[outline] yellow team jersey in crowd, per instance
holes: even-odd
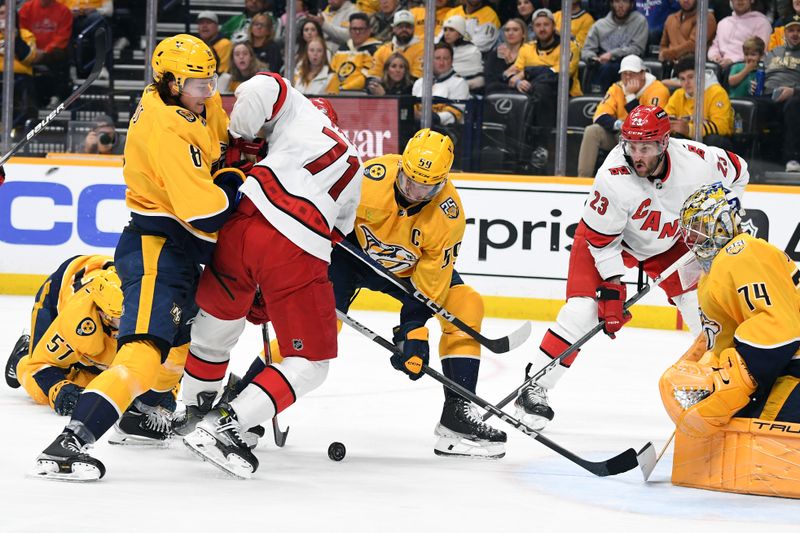
[[[520,49],[514,66],[521,71],[526,67],[545,66],[549,67],[555,72],[559,72],[560,68],[559,64],[560,44],[548,50],[539,51],[537,42],[531,42],[523,45]],[[580,49],[578,45],[575,41],[570,41],[570,55],[569,70],[572,78],[572,82],[569,93],[570,96],[579,96],[583,94],[578,77],[578,65],[580,57]]]
[[[626,108],[626,100],[621,80],[610,86],[603,99],[598,105],[593,118],[596,121],[598,117],[606,114],[620,120],[624,120],[628,117],[628,112]],[[670,96],[668,88],[659,80],[655,80],[643,91],[638,100],[639,105],[655,105],[664,107],[668,101]]]
[[[367,75],[373,64],[373,54],[382,43],[375,39],[371,38],[357,48],[353,48],[351,40],[338,51],[334,55],[331,61],[330,69],[333,73],[328,85],[327,94],[336,94],[342,91],[360,91],[365,88]]]
[[[391,54],[398,50],[404,56],[409,63],[410,67],[410,77],[419,79],[422,75],[422,68],[424,53],[424,43],[420,41],[415,42],[404,48],[395,47],[394,43],[389,41],[378,48],[373,57],[373,64],[368,74],[370,77],[381,78],[383,74],[384,65]]]
[[[414,35],[420,39],[424,39],[424,28],[426,13],[424,6],[418,6],[416,7],[412,7],[409,11],[414,15],[415,21]],[[447,17],[449,12],[453,7],[448,6],[447,6],[436,9],[436,14],[435,27],[433,35],[436,36],[441,32],[443,24]]]
[[[23,41],[27,44],[30,49],[27,55],[21,60],[14,58],[13,69],[13,73],[32,75],[33,71],[32,66],[37,54],[35,34],[23,27],[20,31],[20,35]],[[4,61],[5,47],[3,44],[0,48],[0,72],[4,72]],[[5,38],[4,32],[0,31],[0,41],[4,42]],[[19,52],[18,49],[15,54]]]
[[[465,229],[465,218],[461,201],[455,188],[449,180],[438,194],[428,202],[398,209],[394,186],[401,163],[401,156],[393,154],[372,159],[364,163],[364,174],[360,203],[357,209],[354,230],[362,249],[389,270],[402,277],[409,277],[415,286],[427,296],[435,301],[442,302],[446,300],[456,259]]]
[[[80,9],[85,10],[90,9],[94,10],[102,8],[106,4],[107,0],[59,0],[59,2],[72,10],[78,10]]]
[[[149,229],[163,223],[165,233],[170,234],[176,222],[193,238],[193,243],[200,248],[206,248],[216,242],[216,233],[204,232],[193,227],[188,222],[213,217],[226,209],[228,205],[227,195],[213,183],[212,174],[221,166],[228,137],[227,131],[228,119],[218,94],[206,100],[205,116],[200,116],[180,106],[164,104],[153,84],[144,89],[139,105],[130,121],[126,144],[123,172],[126,184],[126,206],[130,208],[137,223],[146,223]]]
[[[768,52],[777,47],[785,44],[785,30],[784,26],[780,26],[775,28],[770,36],[769,41],[767,44],[766,51]]]
[[[460,16],[464,18],[466,22],[467,31],[474,44],[483,50],[486,50],[479,44],[488,36],[494,35],[495,39],[500,26],[500,21],[494,9],[489,4],[484,6],[470,14],[466,13],[464,6],[459,6],[452,8],[446,13],[445,20],[453,16]]]
[[[571,36],[578,44],[581,49],[591,27],[595,21],[591,15],[586,10],[580,10],[578,13],[571,15],[571,19],[570,28]],[[560,33],[561,23],[561,11],[557,11],[554,15],[555,23],[555,30]]]
[[[727,91],[720,85],[716,83],[706,88],[704,93],[703,136],[715,134],[725,136],[733,135],[734,114]],[[668,115],[672,117],[683,118],[690,121],[688,138],[692,138],[694,134],[694,125],[691,121],[694,111],[694,98],[688,97],[683,89],[679,89],[672,94],[664,108]]]

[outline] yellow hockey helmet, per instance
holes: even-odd
[[[115,269],[113,267],[100,271],[92,277],[87,286],[94,301],[103,314],[107,316],[111,323],[107,324],[118,327],[118,321],[122,314],[123,300],[123,295],[121,287],[121,281]]]
[[[452,140],[447,136],[429,129],[424,129],[417,132],[408,142],[403,153],[401,167],[402,171],[398,175],[398,187],[401,193],[410,201],[417,202],[428,200],[435,196],[444,185],[449,174],[454,158],[454,149]]]
[[[687,246],[697,257],[701,265],[706,269],[710,268],[710,263],[727,243],[742,231],[740,225],[741,211],[738,198],[732,195],[728,189],[724,188],[720,181],[709,185],[705,185],[693,193],[685,202],[680,213],[680,225],[683,239]]]
[[[187,80],[203,80],[206,92],[211,92],[206,97],[211,97],[216,90],[216,76],[217,63],[212,51],[201,39],[187,34],[179,34],[162,40],[155,48],[152,59],[153,77],[155,82],[159,82],[166,73],[170,73],[174,76],[179,92],[184,93],[187,88]],[[205,94],[194,94],[191,96],[205,96]]]

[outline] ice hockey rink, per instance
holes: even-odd
[[[470,532],[643,531],[752,532],[761,525],[765,531],[798,531],[798,501],[678,488],[670,484],[671,450],[667,452],[646,484],[638,469],[615,477],[597,478],[500,420],[492,422],[508,432],[507,457],[497,461],[441,458],[433,455],[433,431],[442,406],[442,387],[429,377],[413,382],[391,368],[386,351],[346,326],[340,337],[339,354],[324,385],[279,416],[281,427],[291,426],[285,448],[275,447],[270,431],[255,450],[261,466],[251,481],[236,481],[190,455],[179,440],[162,449],[111,446],[102,440],[93,450],[109,470],[101,482],[77,484],[48,482],[27,477],[36,456],[59,432],[68,419],[33,403],[22,390],[0,385],[0,420],[3,428],[0,452],[0,532],[202,532],[206,531],[329,532]],[[586,459],[602,460],[652,440],[659,451],[673,430],[661,405],[656,384],[661,372],[685,350],[691,340],[688,333],[626,328],[613,341],[598,334],[550,397],[557,416],[545,435]],[[478,394],[495,403],[521,382],[524,367],[548,324],[535,322],[533,335],[522,348],[504,355],[484,353]],[[5,360],[19,334],[28,323],[31,297],[1,296],[0,301],[0,352]],[[233,354],[232,370],[242,373],[261,346],[260,330],[251,324]],[[396,314],[356,311],[351,315],[382,335],[390,337]],[[486,319],[483,330],[488,337],[499,337],[519,326],[519,321]],[[347,456],[339,463],[329,460],[326,449],[334,440],[346,444]],[[431,320],[432,351],[436,351],[439,327]]]

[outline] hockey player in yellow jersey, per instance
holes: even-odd
[[[152,388],[162,365],[171,351],[178,352],[178,360],[185,361],[190,335],[190,322],[198,310],[194,300],[201,264],[209,264],[218,231],[235,207],[236,195],[245,175],[238,169],[219,168],[227,141],[227,119],[216,94],[216,61],[209,47],[197,38],[183,34],[164,39],[154,50],[152,61],[155,82],[146,88],[129,125],[123,171],[127,187],[126,203],[131,212],[131,220],[123,231],[115,252],[115,264],[122,283],[124,311],[120,319],[117,354],[111,367],[89,383],[79,398],[67,427],[38,458],[35,472],[41,477],[82,481],[100,479],[106,469],[100,461],[86,453],[86,449],[109,429],[137,396]]]
[[[700,188],[684,204],[680,218],[684,239],[707,273],[699,281],[698,296],[704,331],[693,347],[662,376],[659,384],[664,405],[677,427],[672,479],[674,484],[725,491],[800,498],[800,331],[800,270],[785,253],[768,242],[742,232],[737,202],[729,202],[721,183]]]

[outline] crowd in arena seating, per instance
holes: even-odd
[[[738,151],[742,123],[737,105],[746,99],[758,108],[758,127],[784,141],[781,152],[773,155],[773,161],[782,158],[787,172],[800,171],[800,0],[711,0],[708,16],[708,50],[702,126],[694,125],[694,55],[698,16],[696,0],[584,0],[572,3],[569,43],[563,43],[559,33],[562,17],[560,0],[436,0],[434,66],[435,126],[451,134],[465,119],[465,102],[503,93],[527,96],[529,103],[525,117],[525,161],[516,161],[512,170],[544,173],[552,163],[552,141],[556,115],[557,76],[561,52],[569,50],[570,98],[597,94],[598,107],[581,138],[578,175],[591,176],[607,150],[615,145],[620,124],[635,105],[658,103],[670,114],[673,136],[693,137],[695,128],[701,126],[705,142]],[[197,33],[218,55],[219,90],[226,94],[260,70],[280,72],[305,94],[386,95],[421,95],[425,9],[420,0],[296,0],[296,38],[288,44],[286,2],[282,0],[241,0],[241,11],[236,17],[205,10],[192,19]],[[135,0],[21,0],[16,33],[15,84],[34,89],[18,91],[17,111],[23,119],[35,106],[62,99],[69,93],[70,67],[81,66],[74,47],[76,36],[104,19],[119,47],[138,39],[130,13]],[[295,72],[284,72],[284,50],[289,45],[294,53]],[[115,11],[129,15],[116,18]]]

